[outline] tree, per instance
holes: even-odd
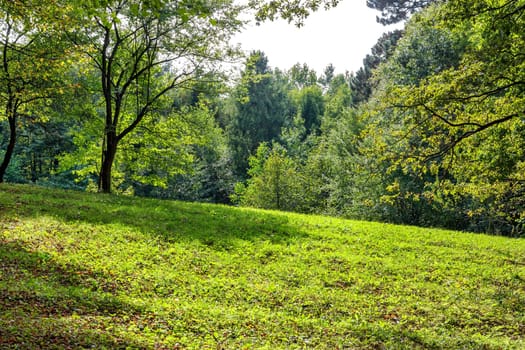
[[[334,64],[330,64],[325,67],[323,73],[319,79],[319,83],[325,88],[329,86],[332,80],[335,76],[335,67],[332,65]]]
[[[419,156],[425,159],[444,155],[464,140],[499,124],[520,118],[523,113],[521,106],[524,85],[522,71],[523,61],[521,52],[525,44],[520,35],[524,10],[523,1],[503,1],[499,7],[481,0],[466,6],[463,2],[451,1],[435,9],[428,15],[420,20],[414,34],[399,47],[393,59],[397,64],[393,67],[385,66],[394,83],[385,88],[386,105],[398,110],[413,118],[421,129],[447,128],[447,132],[429,132],[437,138],[432,144],[438,148],[422,148]]]
[[[302,182],[295,163],[286,155],[286,151],[278,145],[274,144],[271,149],[267,143],[262,143],[258,148],[256,154],[250,158],[249,179],[246,186],[238,184],[236,188],[235,200],[242,205],[270,209],[294,211],[299,211],[302,200]]]
[[[304,169],[306,176],[307,187],[311,193],[309,205],[314,207],[314,211],[335,215],[354,216],[357,199],[358,190],[364,194],[363,184],[355,180],[365,170],[359,168],[359,152],[358,148],[361,136],[362,124],[359,113],[355,109],[350,107],[350,98],[348,86],[343,84],[327,98],[327,109],[321,127],[322,132],[313,148],[308,154],[308,158]],[[367,193],[367,198],[371,195]]]
[[[324,112],[324,99],[322,91],[320,87],[315,85],[302,88],[304,89],[293,91],[292,98],[297,110],[297,115],[304,124],[305,130],[305,136],[317,133],[321,124],[321,119]]]
[[[481,0],[467,4],[459,1],[451,1],[426,9],[426,16],[417,18],[418,28],[414,38],[427,35],[427,47],[435,58],[429,61],[427,55],[415,55],[410,46],[398,45],[398,74],[393,69],[394,83],[383,86],[383,115],[395,116],[400,127],[393,131],[404,168],[432,174],[440,195],[448,192],[451,202],[470,202],[468,207],[459,208],[465,215],[478,222],[475,229],[496,229],[506,232],[521,232],[524,215],[523,207],[522,174],[523,160],[521,156],[525,93],[524,59],[525,43],[522,33],[524,22],[525,5],[524,1],[502,1],[497,3]],[[404,71],[412,71],[411,75],[405,75]],[[507,206],[510,199],[515,206]]]
[[[215,123],[213,112],[201,101],[198,106],[186,106],[180,118],[170,117],[170,123],[177,121],[178,125],[171,125],[166,128],[165,121],[155,121],[147,128],[151,130],[156,128],[160,124],[163,130],[156,132],[153,139],[149,136],[139,136],[131,146],[124,144],[122,149],[124,158],[121,162],[124,169],[125,181],[123,188],[132,187],[135,194],[184,200],[215,202],[225,203],[229,201],[229,196],[233,190],[234,179],[232,173],[231,158],[223,132]],[[181,135],[173,135],[178,131]],[[164,141],[159,142],[159,138]]]
[[[297,63],[288,70],[287,74],[289,77],[289,81],[297,88],[301,89],[310,86],[316,85],[318,80],[315,70],[309,68],[305,62],[303,65]]]
[[[241,23],[236,18],[240,8],[229,1],[211,1],[205,2],[183,1],[158,1],[146,2],[135,0],[107,0],[101,5],[97,2],[82,4],[78,12],[83,28],[76,28],[68,33],[72,42],[82,47],[99,74],[100,83],[99,88],[104,105],[101,115],[103,119],[101,163],[98,184],[99,191],[107,193],[111,192],[112,169],[117,153],[118,147],[122,140],[130,135],[145,119],[166,108],[169,103],[169,94],[173,91],[188,85],[195,77],[195,72],[213,69],[213,64],[225,59],[232,52],[227,44],[230,36],[238,29]]]
[[[59,164],[58,160],[61,154],[66,150],[71,150],[73,146],[71,137],[68,131],[69,124],[49,111],[50,116],[49,120],[42,121],[32,120],[31,119],[40,119],[35,116],[28,121],[25,121],[29,118],[21,118],[20,121],[24,122],[17,132],[17,146],[13,155],[13,161],[6,172],[5,180],[12,182],[31,182],[41,184],[51,184],[63,187],[74,187],[73,178],[67,174],[58,174]],[[4,131],[0,125],[0,133]]]
[[[425,135],[413,131],[412,123],[406,123],[406,118],[404,114],[385,107],[385,92],[392,86],[402,86],[414,88],[426,77],[454,66],[460,61],[465,40],[462,35],[455,35],[445,30],[426,26],[426,18],[430,21],[434,17],[432,11],[426,10],[412,18],[406,27],[404,36],[398,40],[397,44],[385,61],[376,68],[375,77],[375,88],[366,106],[368,110],[367,129],[363,135],[365,139],[359,151],[368,159],[369,165],[381,185],[371,189],[371,199],[382,212],[380,216],[382,220],[426,226],[431,225],[445,226],[445,219],[437,220],[440,216],[435,213],[440,211],[431,197],[430,184],[436,179],[427,173],[421,172],[419,168],[410,166],[404,155],[425,144]],[[446,214],[442,218],[454,216]],[[461,221],[455,220],[458,225]],[[364,171],[371,175],[366,169]],[[454,227],[460,229],[465,227]]]
[[[323,118],[323,128],[333,128],[329,121],[337,119],[345,113],[348,108],[352,107],[352,103],[354,92],[350,87],[351,85],[351,79],[349,75],[338,74],[331,78],[325,94],[325,112]]]
[[[52,21],[52,16],[56,14],[49,2],[43,1],[31,6],[17,2],[1,1],[0,7],[0,100],[2,111],[1,116],[7,120],[9,129],[8,140],[0,167],[0,182],[3,182],[5,174],[14,153],[17,140],[17,129],[21,123],[20,118],[26,117],[27,120],[35,120],[44,116],[31,113],[38,104],[41,110],[50,98],[58,95],[63,86],[58,77],[64,69],[66,58],[71,52],[64,47],[60,47],[61,39],[54,26],[59,24]]]
[[[370,97],[375,86],[373,79],[373,71],[382,63],[387,61],[394,51],[398,41],[403,36],[403,31],[399,30],[395,30],[384,34],[381,36],[371,50],[371,55],[367,55],[363,60],[363,66],[351,78],[350,83],[352,90],[352,96],[353,104],[356,106],[361,103],[366,102]]]
[[[377,21],[385,25],[390,24],[397,23],[408,19],[410,15],[419,11],[437,0],[367,0],[367,7],[381,11],[381,16],[377,16]]]
[[[260,143],[265,142],[271,142],[278,139],[289,114],[289,105],[286,84],[279,72],[275,72],[268,66],[268,58],[261,52],[253,52],[247,60],[241,83],[238,85],[235,98],[235,109],[227,127],[235,166],[234,172],[241,178],[245,177],[248,166],[248,159],[250,155],[254,154]]]

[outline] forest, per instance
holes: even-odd
[[[260,22],[281,17],[298,26],[311,12],[337,6],[338,1],[322,0],[292,1],[174,0],[88,0],[0,0],[0,182],[25,183],[75,190],[234,205],[430,227],[437,227],[521,237],[525,227],[525,0],[411,0],[367,0],[367,6],[377,10],[379,23],[387,24],[405,21],[404,29],[388,32],[378,39],[358,71],[339,75],[331,64],[321,74],[300,62],[286,70],[271,68],[271,58],[259,51],[246,54],[230,43],[231,37],[242,29],[247,13]],[[231,69],[234,63],[243,65],[238,73]],[[347,38],[340,45],[352,45]]]

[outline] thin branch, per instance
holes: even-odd
[[[490,97],[515,86],[521,85],[525,85],[525,81],[512,81],[512,82],[503,86],[498,87],[491,90],[478,93],[466,96],[454,96],[446,98],[447,101],[454,100],[463,101],[467,101],[473,99],[485,97]]]
[[[432,109],[425,104],[422,104],[422,107],[429,112],[435,117],[452,127],[457,127],[474,126],[479,128],[483,126],[482,125],[478,123],[473,122],[455,123],[452,122],[446,118],[442,116]]]
[[[187,83],[189,79],[182,79],[186,77],[193,75],[194,71],[182,73],[173,78],[171,83],[166,86],[146,102],[131,124],[122,131],[117,137],[119,141],[136,128],[137,126],[142,120],[146,114],[150,112],[151,106],[169,91],[174,89],[183,84]]]
[[[452,140],[438,151],[429,155],[424,157],[427,161],[435,159],[440,157],[447,153],[451,150],[455,148],[458,144],[466,139],[487,129],[493,126],[506,122],[520,115],[516,113],[492,121],[486,124],[481,125],[476,129],[467,131],[458,137]],[[522,112],[525,113],[525,111]]]

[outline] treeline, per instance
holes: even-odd
[[[386,32],[363,60],[363,67],[355,73],[337,74],[330,64],[321,75],[302,63],[285,70],[274,69],[263,52],[252,52],[245,60],[239,78],[230,80],[221,63],[239,53],[227,45],[230,36],[243,26],[236,16],[245,9],[228,2],[164,2],[106,1],[104,5],[66,2],[60,7],[52,0],[30,7],[18,2],[2,2],[2,103],[0,180],[145,196],[252,206],[264,208],[521,236],[525,214],[525,45],[525,1],[436,2],[370,1],[368,5],[381,11],[380,22],[391,23],[410,17],[403,31]],[[279,15],[300,21],[304,13],[298,7],[260,7],[258,19]]]

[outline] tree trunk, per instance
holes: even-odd
[[[16,118],[17,117],[13,116],[8,118],[9,122],[10,132],[9,141],[3,161],[0,167],[0,183],[4,182],[4,176],[13,154],[16,142]]]
[[[105,136],[104,144],[102,152],[102,160],[101,169],[99,177],[98,190],[103,193],[111,193],[112,168],[116,153],[117,149],[118,142],[117,137],[115,131],[108,131]]]

